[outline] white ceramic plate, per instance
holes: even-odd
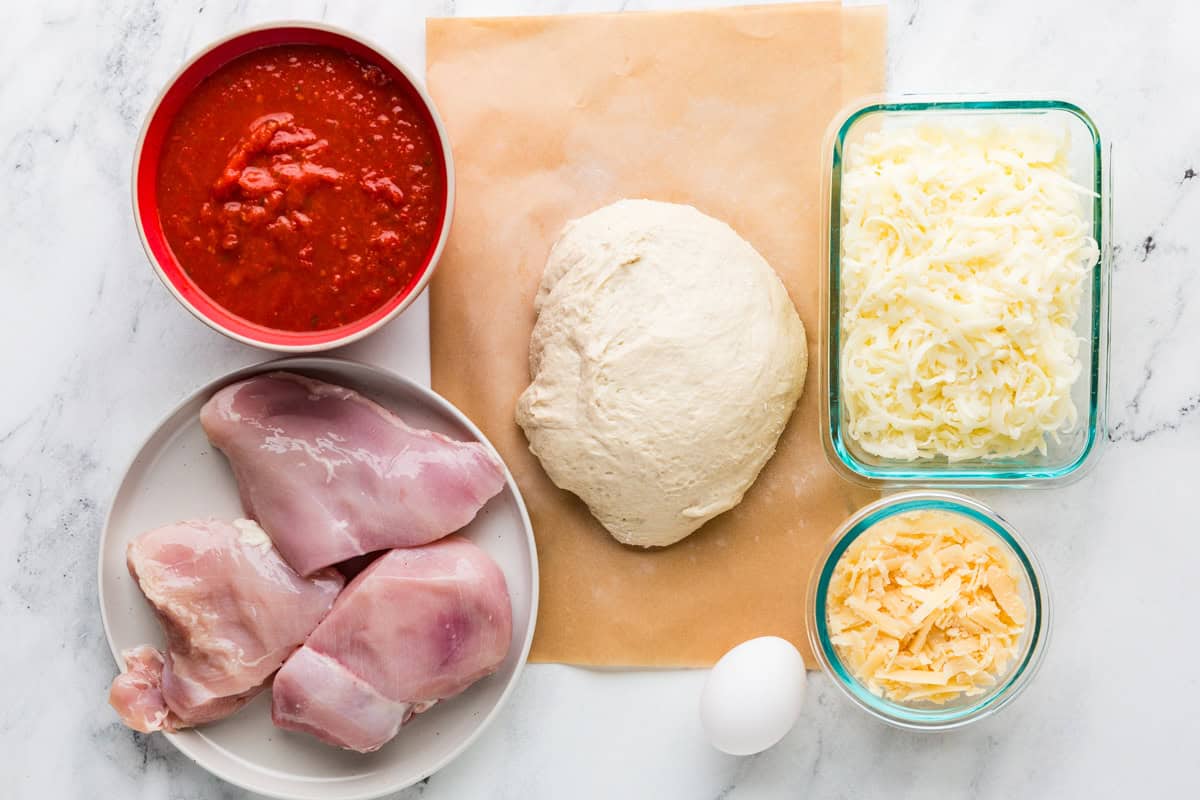
[[[536,615],[538,585],[536,555],[530,522],[517,486],[509,474],[505,490],[491,500],[462,533],[488,552],[504,571],[513,604],[513,632],[509,653],[498,672],[415,718],[381,751],[364,755],[332,748],[309,736],[276,729],[270,721],[270,693],[266,691],[238,713],[216,724],[165,735],[180,751],[217,776],[238,786],[273,797],[301,800],[363,800],[400,790],[436,772],[469,746],[499,711],[523,669],[530,646]],[[161,647],[165,640],[152,611],[124,564],[127,542],[145,530],[179,520],[211,516],[232,519],[242,515],[234,478],[223,456],[208,443],[198,420],[203,403],[222,386],[260,372],[286,369],[356,389],[402,416],[408,423],[464,440],[487,441],[479,430],[453,406],[430,391],[383,369],[331,358],[304,357],[281,360],[242,369],[211,382],[193,394],[160,423],[141,448],[118,488],[99,545],[99,601],[108,642],[120,667],[119,651],[145,642]]]

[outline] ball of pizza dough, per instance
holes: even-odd
[[[520,397],[515,418],[553,483],[579,496],[608,531],[622,543],[649,547],[673,544],[740,502],[771,455],[802,391],[808,361],[804,327],[778,276],[753,247],[725,224],[689,206],[645,200],[622,200],[568,223],[552,250],[534,303],[537,317],[530,344],[531,384]]]

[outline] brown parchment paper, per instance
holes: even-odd
[[[818,3],[715,11],[478,19],[429,19],[427,26],[427,81],[453,141],[457,202],[451,238],[431,286],[431,365],[433,386],[476,422],[501,452],[521,488],[533,522],[540,565],[540,608],[531,660],[614,666],[705,666],[744,639],[773,633],[792,640],[813,666],[803,622],[806,584],[817,553],[840,520],[874,496],[842,481],[824,461],[818,426],[817,362],[820,252],[820,148],[826,126],[846,100],[883,89],[886,9]],[[529,383],[528,346],[534,319],[532,302],[549,249],[565,222],[625,196],[686,203],[728,223],[755,246],[781,275],[807,329],[810,365],[805,392],[775,454],[741,504],[673,547],[649,551],[621,546],[593,519],[581,501],[550,483],[513,418],[517,397]]]

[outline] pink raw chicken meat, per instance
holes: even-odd
[[[127,550],[128,568],[158,616],[169,640],[165,656],[147,645],[122,652],[127,669],[112,684],[109,701],[129,727],[144,732],[168,730],[211,722],[232,714],[265,687],[265,683],[330,610],[345,580],[334,570],[324,570],[307,579],[299,576],[278,554],[259,525],[247,520],[229,522],[210,520],[177,523],[146,532],[131,542]]]
[[[301,575],[373,551],[426,544],[457,530],[472,520],[481,507],[504,487],[503,467],[484,444],[455,441],[439,434],[409,427],[398,416],[354,391],[290,373],[279,372],[257,376],[221,389],[203,408],[200,419],[212,443],[229,457],[247,514],[259,521],[287,560]]]
[[[177,717],[173,718],[163,697],[162,678],[165,662],[162,653],[148,645],[123,650],[121,654],[126,670],[114,679],[110,691],[110,703],[128,727],[146,733],[164,729],[171,731],[184,725]]]
[[[457,535],[422,547],[392,550],[378,559],[347,586],[328,616],[277,674],[273,686],[272,718],[278,727],[307,732],[333,745],[361,752],[374,751],[394,737],[403,723],[440,700],[457,695],[479,679],[496,671],[508,652],[512,630],[511,605],[503,575],[487,553]]]

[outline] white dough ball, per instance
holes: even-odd
[[[780,741],[793,727],[799,715],[806,691],[806,673],[802,656],[792,644],[779,637],[768,636],[749,640],[731,649],[714,666],[705,684],[700,703],[701,722],[710,741],[717,749],[732,755],[749,755],[763,751]]]
[[[729,226],[688,206],[644,200],[622,200],[569,223],[550,253],[535,302],[537,320],[530,343],[531,384],[519,399],[516,418],[553,483],[580,496],[596,518],[622,543],[663,547],[682,539],[710,519],[738,504],[772,454],[802,391],[808,361],[804,328],[780,279],[763,258]]]

